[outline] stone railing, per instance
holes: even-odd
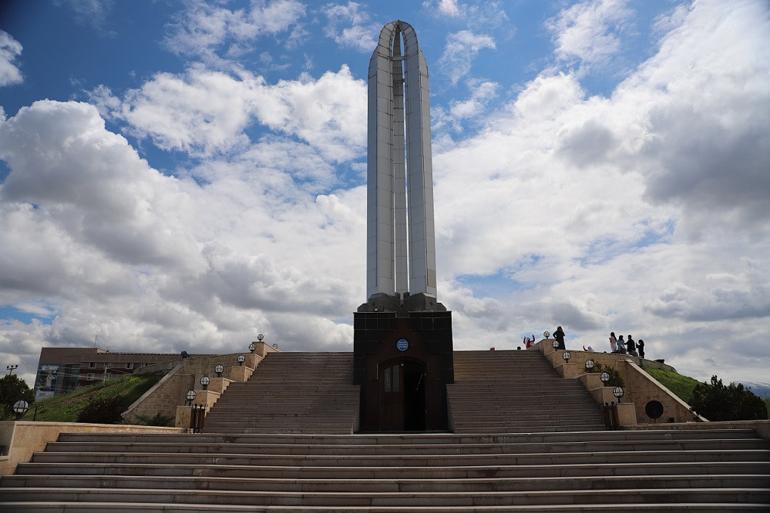
[[[639,364],[673,371],[673,367],[657,362],[652,362],[627,355],[615,353],[603,353],[569,350],[570,356],[569,363],[563,357],[565,351],[553,349],[553,339],[545,339],[536,343],[532,349],[542,352],[561,376],[570,379],[579,379],[597,402],[601,405],[618,403],[612,392],[614,387],[604,385],[601,381],[598,372],[588,372],[585,367],[585,362],[592,359],[594,363],[614,370],[624,382],[624,396],[617,406],[620,426],[635,426],[640,424],[703,421],[707,420],[691,411],[691,407],[645,371]],[[647,416],[646,405],[651,401],[659,401],[664,410],[660,418],[654,419]]]
[[[182,412],[183,418],[179,418],[178,407],[184,408],[186,401],[186,393],[190,390],[196,391],[196,397],[193,403],[206,406],[206,411],[215,404],[219,397],[233,381],[247,381],[267,353],[279,351],[277,349],[263,342],[258,342],[254,352],[210,356],[191,357],[183,360],[156,384],[131,405],[122,415],[126,422],[137,422],[139,416],[151,417],[158,414],[176,419],[176,426],[189,425],[189,412]],[[200,379],[203,375],[210,377],[210,383],[205,391],[200,384]],[[214,369],[217,364],[224,365],[223,377],[216,377]],[[245,364],[239,365],[237,360],[239,354],[245,355]]]

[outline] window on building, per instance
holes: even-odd
[[[95,362],[89,362],[89,368],[95,368],[96,365]]]

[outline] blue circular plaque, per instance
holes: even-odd
[[[409,342],[404,338],[400,338],[400,339],[396,341],[396,349],[400,352],[404,352],[408,350],[409,348]]]

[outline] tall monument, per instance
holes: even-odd
[[[369,64],[368,81],[368,161],[367,300],[354,315],[354,384],[360,385],[360,431],[442,430],[447,428],[446,384],[453,382],[453,366],[451,314],[436,298],[436,271],[428,78],[428,68],[414,29],[408,23],[398,20],[385,24]]]
[[[403,21],[394,21],[385,25],[380,34],[378,44],[370,60],[368,74],[368,152],[367,179],[368,191],[367,238],[367,299],[395,297],[403,301],[406,297],[420,295],[436,300],[436,278],[430,116],[429,105],[428,68],[413,28]],[[436,302],[421,298],[422,307]]]

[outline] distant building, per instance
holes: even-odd
[[[66,348],[45,347],[41,350],[34,388],[36,401],[37,400],[69,392],[80,386],[85,386],[133,373],[137,369],[153,364],[179,361],[183,356],[179,353],[131,353],[111,352],[96,347]]]

